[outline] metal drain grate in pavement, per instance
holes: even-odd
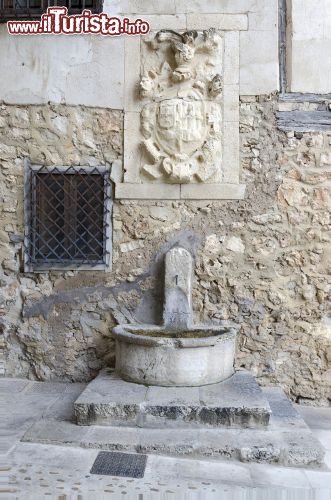
[[[136,478],[143,478],[147,460],[147,455],[122,453],[118,452],[100,452],[97,457],[91,469],[90,473],[92,474],[116,476]]]

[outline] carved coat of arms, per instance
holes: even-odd
[[[159,179],[171,183],[188,183],[193,180],[203,182],[213,177],[220,170],[222,151],[222,108],[221,104],[222,90],[222,80],[220,75],[213,72],[221,56],[222,40],[215,30],[186,32],[181,34],[165,30],[159,32],[149,43],[152,50],[158,50],[159,44],[167,44],[170,50],[164,53],[168,55],[159,68],[153,68],[144,75],[140,83],[141,97],[150,101],[144,105],[141,114],[141,127],[144,138],[143,142],[148,160],[143,167],[143,173],[153,179]]]

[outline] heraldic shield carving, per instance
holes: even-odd
[[[214,71],[222,69],[222,38],[215,30],[211,29],[199,32],[193,31],[181,34],[167,30],[162,30],[146,42],[152,51],[159,51],[163,60],[158,67],[153,67],[146,72],[140,82],[140,95],[143,100],[150,100],[143,107],[141,114],[141,128],[144,139],[143,143],[146,153],[146,162],[142,168],[142,172],[151,179],[171,183],[203,182],[221,178],[222,152],[222,76]]]

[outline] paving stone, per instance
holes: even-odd
[[[36,419],[38,414],[45,417],[35,423],[24,433],[23,442],[77,446],[84,448],[103,449],[113,451],[125,451],[185,457],[239,460],[248,463],[272,463],[277,465],[315,467],[323,464],[323,449],[286,397],[283,392],[277,389],[260,390],[253,378],[244,372],[240,372],[223,384],[223,393],[219,387],[211,386],[198,389],[172,388],[150,388],[123,382],[115,375],[104,372],[94,382],[99,387],[99,391],[93,391],[99,403],[108,396],[110,378],[114,383],[110,395],[129,384],[131,390],[120,394],[119,399],[127,404],[131,397],[136,401],[135,405],[144,413],[146,403],[152,408],[162,407],[162,411],[173,408],[183,411],[189,407],[188,400],[205,404],[204,408],[217,408],[218,401],[230,407],[237,396],[240,400],[240,408],[246,407],[246,401],[252,398],[255,402],[255,409],[265,408],[266,394],[270,399],[270,404],[274,412],[271,425],[258,428],[213,427],[206,425],[192,428],[188,425],[183,428],[152,428],[135,425],[130,427],[125,419],[121,420],[122,426],[78,426],[60,419],[66,405],[70,406],[76,394],[80,392],[79,386],[70,393],[36,394],[25,393],[21,398],[7,396],[14,418],[5,431],[5,447],[7,451],[13,446],[13,442],[21,437],[22,432]],[[78,399],[84,400],[84,395],[90,397],[89,386]],[[185,421],[185,416],[181,415],[179,420]],[[176,422],[177,416],[171,421]],[[141,398],[144,404],[138,402]],[[199,394],[198,402],[196,390]],[[329,432],[321,430],[315,432]]]
[[[18,393],[24,390],[31,383],[29,380],[13,379],[7,379],[9,378],[0,380],[0,394],[9,394]]]
[[[310,484],[303,470],[288,469],[280,467],[256,464],[251,464],[250,469],[252,479],[254,484],[263,486],[263,485],[284,487],[301,488],[309,488]]]
[[[322,407],[318,408],[309,406],[294,405],[295,408],[311,429],[327,430],[331,430],[331,407]]]
[[[216,461],[181,458],[168,457],[155,455],[150,455],[146,467],[146,476],[156,472],[165,479],[170,480],[174,477],[183,478],[187,480],[195,480],[216,482],[219,488],[220,483],[234,484],[247,487],[252,484],[250,469],[247,465],[233,462],[233,463]]]
[[[89,473],[95,457],[91,460],[92,450],[71,449],[58,446],[21,444],[13,462],[13,458],[8,458],[6,471],[8,478],[5,493],[3,481],[1,491],[6,498],[24,498],[24,500],[43,500],[47,498],[66,498],[74,500],[81,498],[142,498],[151,499],[158,498],[166,500],[173,498],[208,498],[208,500],[218,500],[220,497],[225,500],[247,500],[247,488],[251,486],[249,470],[247,466],[164,457],[149,456],[147,462],[144,478],[137,479],[111,476],[97,476]],[[42,459],[38,460],[35,454],[26,453],[22,450],[22,446],[26,447],[37,446],[40,450]],[[16,494],[12,497],[6,492],[15,490]],[[197,478],[190,474],[190,470],[196,474]],[[63,457],[63,465],[59,462]],[[302,497],[296,500],[306,500]]]
[[[75,383],[69,385],[64,392],[59,395],[52,404],[48,407],[44,413],[44,418],[51,418],[57,420],[62,420],[75,421],[74,407],[74,403],[86,386],[87,384]]]
[[[201,460],[192,460],[182,459],[177,461],[176,468],[177,475],[186,479],[204,480],[215,481],[219,483],[224,482],[230,484],[234,484],[247,487],[253,484],[251,477],[250,470],[246,467],[242,465],[234,463],[210,462],[212,461],[205,462]]]
[[[319,443],[312,435],[309,429],[290,430],[286,432],[282,428],[275,430],[219,428],[213,429],[162,429],[119,427],[86,427],[76,426],[68,422],[57,422],[53,420],[40,420],[24,436],[23,441],[47,443],[113,450],[122,450],[143,453],[153,453],[166,455],[187,456],[207,458],[239,460],[243,462],[270,463],[288,466],[304,466],[317,467],[323,464],[324,451]]]
[[[328,430],[322,429],[318,429],[314,428],[316,429],[312,429],[312,432],[315,437],[321,442],[326,450],[331,451],[331,428]]]
[[[0,437],[0,455],[5,455],[14,447],[16,443],[19,438],[15,434],[12,438],[8,437],[6,438]]]
[[[48,407],[44,414],[44,418],[51,418],[57,420],[65,420],[75,422],[75,418],[74,403],[79,395],[79,393],[65,393]]]
[[[75,470],[79,469],[85,472],[91,467],[98,453],[98,450],[78,448],[71,448],[67,446],[52,446],[41,444],[29,443],[26,442],[22,443],[18,443],[12,451],[8,454],[7,459],[8,462],[20,463],[28,463],[38,465],[42,465],[46,464],[50,467],[55,467],[63,469],[69,469],[74,466]]]
[[[123,381],[116,373],[111,370],[107,369],[100,372],[98,376],[94,380],[90,382],[82,393],[78,400],[81,404],[86,401],[89,402],[91,397],[93,397],[93,402],[98,403],[103,403],[108,400],[111,401],[116,401],[127,404],[134,403],[138,403],[145,398],[147,388],[143,385]]]
[[[325,463],[327,467],[331,470],[331,451],[326,451],[325,458]]]
[[[301,416],[296,410],[291,402],[287,397],[282,389],[278,387],[270,387],[268,388],[264,388],[263,392],[268,399],[272,413],[270,420],[270,424],[279,427],[289,427],[293,426],[296,428],[308,428],[305,422]]]
[[[68,385],[67,386],[65,390],[65,394],[75,394],[77,398],[79,394],[80,395],[87,386],[87,384],[85,383],[72,383]]]
[[[312,488],[316,488],[320,489],[327,488],[330,493],[331,487],[331,473],[329,472],[313,471],[305,471],[305,473]]]
[[[27,442],[52,443],[63,445],[73,445],[80,446],[87,432],[87,429],[69,422],[42,419],[35,423],[23,436],[22,441]]]
[[[15,416],[20,416],[26,418],[36,417],[38,415],[42,414],[47,411],[47,408],[53,404],[58,398],[60,394],[25,394],[24,398],[19,395],[15,394],[13,397],[8,395],[7,405],[7,409],[10,413],[12,420],[14,420]]]

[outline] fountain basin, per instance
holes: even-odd
[[[232,326],[196,326],[182,330],[172,330],[163,326],[132,324],[128,325],[119,325],[113,329],[113,335],[116,340],[116,371],[122,379],[140,384],[163,386],[199,386],[217,383],[229,378],[234,372],[234,363],[236,328]]]

